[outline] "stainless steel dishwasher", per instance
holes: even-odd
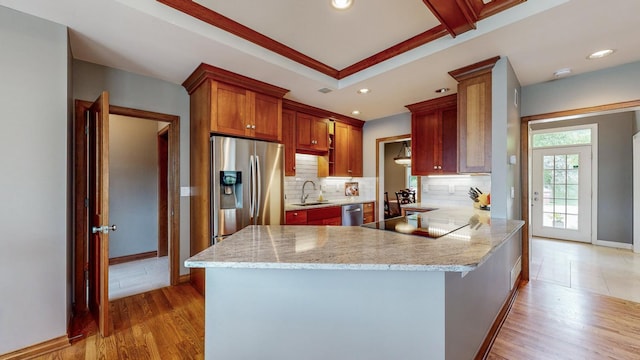
[[[359,204],[351,204],[342,206],[342,226],[359,226],[363,224],[363,206],[360,202]]]

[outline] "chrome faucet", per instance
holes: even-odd
[[[310,194],[305,195],[305,186],[309,183],[313,184],[313,189],[316,190],[316,185],[313,181],[309,180],[306,180],[303,184],[302,188],[302,192],[300,202],[304,204],[309,195]]]

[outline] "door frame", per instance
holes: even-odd
[[[158,175],[158,244],[157,257],[168,256],[169,244],[168,240],[169,236],[169,215],[168,211],[169,203],[168,195],[169,175],[168,173],[169,169],[168,163],[169,149],[169,124],[158,131],[157,135]]]
[[[380,206],[381,202],[380,199],[384,197],[384,191],[380,194],[380,169],[384,167],[384,159],[385,149],[384,145],[387,143],[397,142],[411,140],[411,133],[407,134],[399,135],[389,137],[379,138],[376,139],[376,209],[375,207],[376,220],[384,219],[384,206]],[[421,201],[421,188],[422,184],[421,177],[417,176],[420,178],[417,185],[416,203]]]
[[[521,154],[529,154],[530,142],[529,123],[533,121],[544,120],[563,120],[626,111],[631,111],[640,109],[640,99],[625,102],[621,102],[589,107],[553,112],[521,117],[520,129],[521,143]],[[530,184],[531,162],[528,155],[521,158],[521,179],[523,191],[521,193],[521,205],[522,219],[526,222],[522,229],[522,279],[528,282],[530,278],[531,234],[530,203],[529,198],[531,191]]]
[[[74,123],[72,132],[73,146],[73,216],[72,220],[74,231],[73,240],[74,244],[73,249],[74,253],[72,266],[73,276],[73,314],[79,315],[88,312],[87,291],[85,279],[88,258],[87,254],[88,218],[89,214],[84,202],[88,199],[87,182],[87,166],[88,146],[85,134],[88,128],[86,114],[93,102],[76,99]],[[118,106],[109,104],[109,114],[166,122],[168,123],[169,149],[168,157],[169,161],[168,181],[169,197],[168,201],[170,210],[173,215],[170,219],[169,244],[170,285],[177,285],[179,281],[180,229],[180,192],[179,183],[180,163],[179,158],[180,116],[153,112]]]

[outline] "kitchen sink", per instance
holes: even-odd
[[[315,205],[326,204],[329,202],[326,200],[324,201],[314,201],[302,203],[294,203],[290,205],[301,206],[310,206]]]

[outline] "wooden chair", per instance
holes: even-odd
[[[387,218],[391,217],[391,212],[390,205],[388,197],[388,192],[384,192],[384,217]]]
[[[409,204],[414,203],[416,203],[415,191],[410,189],[403,189],[396,192],[396,197],[399,205]]]

